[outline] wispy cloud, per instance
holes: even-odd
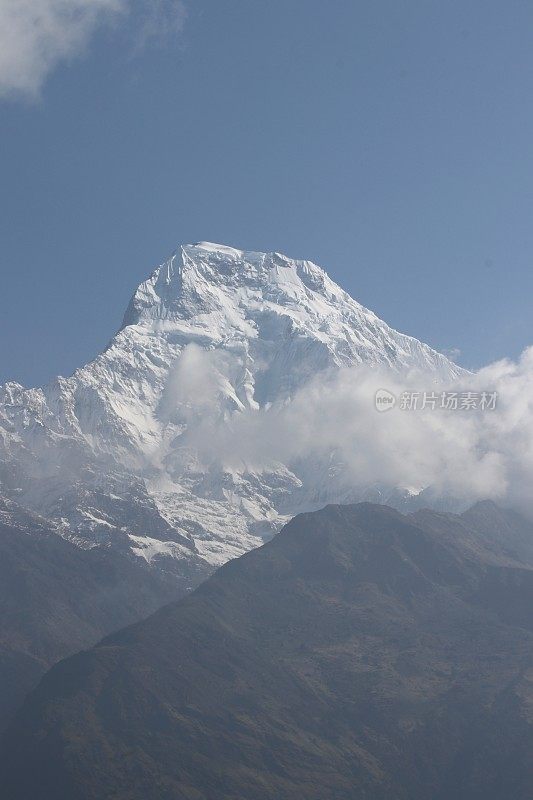
[[[457,362],[460,358],[463,352],[459,348],[455,347],[450,347],[442,351],[444,355],[446,355],[451,361]]]
[[[186,17],[186,9],[182,0],[154,0],[146,2],[135,0],[0,0],[0,97],[15,95],[37,96],[49,74],[62,62],[77,57],[85,52],[92,37],[99,28],[121,19],[132,18],[137,29],[137,37],[143,45],[161,37],[181,31]]]
[[[151,2],[145,3],[139,28],[139,44],[144,47],[154,41],[161,41],[169,36],[179,34],[183,29],[187,16],[187,9],[185,3],[181,0],[151,0]]]

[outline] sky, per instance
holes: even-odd
[[[119,326],[129,298],[140,281],[181,243],[209,240],[252,250],[278,251],[317,262],[354,297],[398,329],[452,354],[466,367],[476,368],[505,356],[515,358],[532,342],[533,250],[533,6],[529,0],[387,0],[360,2],[356,0],[156,0],[0,0],[0,378],[36,386],[86,363],[104,347]]]

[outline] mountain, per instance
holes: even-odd
[[[47,670],[62,658],[95,644],[104,636],[148,615],[166,603],[183,595],[192,584],[178,581],[175,575],[153,570],[129,551],[106,547],[81,548],[57,535],[44,520],[23,510],[12,503],[0,503],[0,732],[4,729],[14,711]]]
[[[328,462],[284,463],[274,458],[266,465],[231,457],[234,421],[245,413],[283,408],[298,389],[318,374],[354,365],[429,370],[436,380],[455,378],[463,372],[440,354],[415,339],[396,332],[346,294],[317,265],[276,254],[245,252],[224,246],[202,243],[180,248],[138,288],[128,308],[122,328],[101,355],[67,379],[60,377],[44,388],[26,389],[12,382],[0,387],[0,495],[47,520],[60,536],[83,547],[107,545],[131,552],[152,566],[174,572],[181,579],[200,571],[206,572],[269,539],[295,512],[322,507],[326,502],[353,500],[354,490],[339,467]],[[227,455],[221,455],[214,443],[212,431],[224,432]]]
[[[313,376],[353,364],[426,369],[446,380],[461,371],[427,346],[395,332],[337,287],[318,266],[275,254],[248,253],[205,243],[181,248],[136,290],[121,328],[101,355],[67,379],[60,377],[44,388],[26,389],[12,382],[0,387],[0,596],[0,730],[23,697],[52,664],[191,590],[220,564],[268,540],[297,509],[322,506],[332,494],[338,500],[350,499],[352,489],[339,479],[342,470],[314,461],[304,464],[274,462],[260,467],[225,458],[216,449],[212,432],[224,430],[230,455],[234,447],[232,427],[238,417],[287,406],[293,393]]]
[[[525,800],[530,798],[533,773],[533,525],[484,502],[460,516],[423,510],[406,516],[390,508],[376,505],[332,506],[294,518],[273,541],[225,565],[191,595],[54,667],[30,696],[9,731],[3,754],[3,782],[11,800],[96,800],[102,798],[137,800],[295,800],[352,800],[357,797],[379,800]]]

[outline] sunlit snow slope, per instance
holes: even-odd
[[[316,265],[280,255],[246,252],[206,242],[182,247],[138,288],[126,313],[123,326],[102,355],[67,379],[59,378],[43,389],[26,389],[12,382],[0,388],[0,491],[7,499],[52,521],[60,534],[87,548],[101,542],[126,549],[154,564],[173,562],[219,564],[263,542],[294,512],[346,497],[346,485],[339,483],[338,496],[322,496],[322,464],[299,469],[293,464],[272,463],[259,469],[248,463],[229,463],[210,447],[209,424],[230,427],[236,415],[281,406],[312,377],[345,366],[364,364],[398,369],[421,368],[446,381],[462,371],[443,356],[413,338],[398,333],[346,294]]]

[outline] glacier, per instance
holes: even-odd
[[[297,511],[357,499],[345,481],[332,478],[328,461],[301,464],[272,461],[266,465],[227,463],[209,448],[209,438],[199,452],[196,435],[207,419],[229,427],[234,416],[283,407],[311,377],[358,365],[399,371],[417,369],[435,375],[435,380],[452,381],[464,372],[443,355],[414,338],[395,331],[336,285],[324,270],[309,261],[291,259],[279,253],[247,252],[221,245],[204,242],[180,247],[139,286],[127,309],[122,326],[102,354],[67,378],[59,377],[43,388],[27,389],[11,381],[0,388],[0,498],[4,509],[21,508],[47,520],[59,534],[82,547],[119,547],[152,565],[179,571],[212,568],[265,542]]]

